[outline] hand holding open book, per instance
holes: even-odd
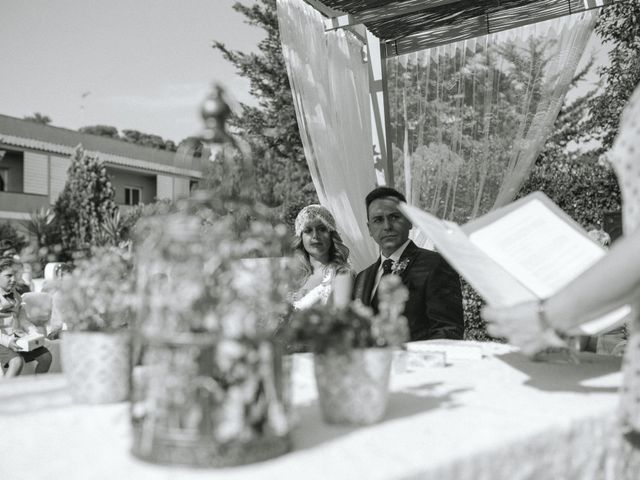
[[[406,216],[431,239],[438,250],[487,302],[489,319],[497,323],[491,334],[505,336],[531,353],[543,345],[552,346],[558,343],[540,324],[539,303],[572,282],[605,255],[605,250],[588,237],[585,231],[541,192],[535,192],[507,206],[492,212],[461,227],[454,223],[441,220],[415,207],[406,204],[401,207]],[[571,335],[594,335],[621,325],[630,312],[628,304],[608,305],[604,311],[593,312],[593,318],[583,318],[567,333]],[[502,308],[514,307],[499,314],[490,307]],[[501,318],[508,310],[514,318]]]
[[[495,337],[507,338],[513,344],[518,346],[525,355],[533,356],[548,348],[562,348],[568,345],[559,337],[553,329],[547,328],[539,321],[539,305],[536,300],[519,304],[506,309],[494,309],[487,306],[483,311],[483,317],[490,322],[487,328],[489,334]]]

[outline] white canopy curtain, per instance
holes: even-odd
[[[410,202],[440,217],[463,223],[513,200],[541,150],[560,109],[574,73],[594,27],[597,12],[585,12],[388,59],[387,63],[391,129],[396,186],[404,190]]]
[[[348,31],[341,30],[325,33],[321,14],[301,0],[277,0],[280,35],[305,155],[320,202],[332,212],[336,219],[341,236],[351,251],[351,261],[355,271],[360,271],[373,262],[377,255],[377,249],[367,230],[364,197],[376,185],[372,155],[372,138],[368,90],[368,69],[362,54],[363,42]]]

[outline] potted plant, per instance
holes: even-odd
[[[127,400],[129,393],[130,356],[129,350],[130,336],[127,328],[132,316],[133,265],[130,252],[111,247],[94,250],[91,257],[80,260],[73,271],[58,280],[53,295],[54,307],[58,309],[66,327],[62,335],[61,351],[63,371],[67,378],[72,396],[76,401],[86,403],[106,403]]]
[[[324,420],[333,424],[370,424],[379,421],[385,414],[388,397],[388,388],[393,348],[408,340],[408,323],[402,312],[408,294],[399,277],[393,274],[383,277],[378,288],[379,310],[377,314],[357,300],[342,306],[318,306],[294,312],[284,330],[285,341],[293,348],[303,345],[314,353],[314,366],[319,402]]]
[[[223,467],[261,461],[287,452],[290,448],[286,377],[282,372],[281,356],[272,335],[278,318],[286,312],[287,273],[278,257],[289,242],[287,229],[282,225],[272,225],[264,207],[241,202],[229,203],[203,191],[177,204],[177,211],[143,220],[136,228],[137,295],[139,304],[135,333],[141,346],[140,367],[134,376],[131,412],[134,434],[133,454],[151,462]]]

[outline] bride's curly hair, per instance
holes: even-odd
[[[345,245],[337,231],[330,231],[332,243],[329,252],[329,263],[323,268],[335,268],[337,273],[345,273],[350,271],[349,256],[349,248]],[[313,273],[313,269],[308,252],[304,248],[301,236],[296,236],[292,242],[292,246],[294,253],[294,257],[300,261],[301,268],[302,284]]]

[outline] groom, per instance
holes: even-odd
[[[433,339],[462,339],[464,329],[461,288],[458,275],[444,260],[438,253],[417,247],[408,237],[412,224],[400,211],[398,207],[399,201],[407,202],[404,195],[391,187],[378,187],[369,193],[366,198],[368,225],[370,235],[380,247],[381,255],[375,263],[358,274],[355,281],[354,296],[377,311],[377,288],[382,276],[391,273],[398,274],[409,291],[409,297],[404,311],[409,323],[410,341]]]

